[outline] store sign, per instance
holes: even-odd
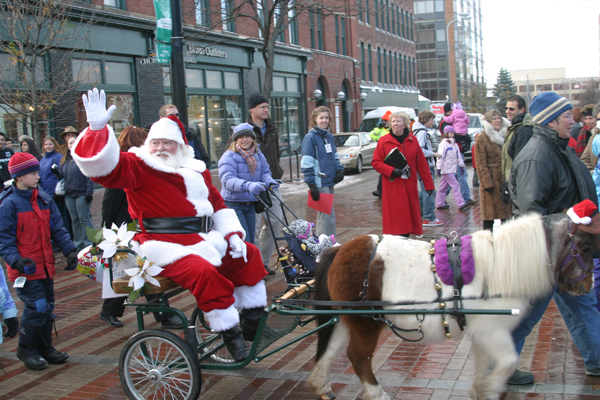
[[[205,56],[221,58],[227,58],[228,54],[227,51],[214,47],[207,46],[205,47],[200,46],[188,45],[188,50],[191,54]]]
[[[341,131],[341,122],[340,113],[341,115],[340,108],[341,104],[339,102],[335,102],[334,105],[334,116],[336,133],[340,133]]]
[[[159,63],[155,57],[146,57],[148,58],[143,58],[139,60],[139,62],[141,65],[145,65]]]
[[[170,63],[171,55],[171,42],[172,30],[171,7],[170,0],[154,0],[154,4],[157,22],[156,37],[156,62],[161,63]]]

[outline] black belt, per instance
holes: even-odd
[[[210,230],[211,217],[168,217],[166,218],[143,218],[142,221],[143,229],[148,233],[175,234],[189,234],[206,233]],[[142,231],[139,225],[138,226],[138,231]]]

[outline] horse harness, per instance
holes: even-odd
[[[461,249],[461,241],[456,232],[452,232],[451,237],[447,242],[449,261],[450,266],[452,267],[454,280],[453,285],[453,308],[450,314],[456,321],[462,332],[467,324],[465,316],[461,311],[463,307],[462,298],[463,279],[461,267],[460,253]],[[416,342],[421,341],[424,337],[421,326],[425,316],[420,319],[416,315],[419,327],[416,329],[404,329],[397,326],[390,320],[380,315],[376,315],[371,317],[378,322],[386,323],[395,335],[404,340],[410,342]],[[434,246],[436,239],[430,240],[431,248],[428,250],[432,260],[431,269],[433,273],[435,283],[433,288],[437,291],[439,308],[445,310],[446,306],[442,293],[442,285],[436,272],[435,259],[434,260],[435,252]],[[370,271],[370,267],[376,255],[378,246],[383,239],[383,235],[378,235],[378,238],[374,246],[366,271],[362,286],[362,290],[359,294],[359,301],[369,302],[366,296],[367,290],[369,285],[368,278]],[[442,314],[442,323],[447,339],[452,337],[446,316]],[[402,336],[399,332],[419,332],[422,336],[417,339],[409,339]],[[369,308],[374,309],[373,305]],[[582,258],[578,255],[574,256]]]
[[[577,277],[567,281],[567,284],[573,283],[582,280],[591,272],[591,268],[585,263],[581,256],[581,252],[575,243],[575,236],[574,234],[577,228],[569,219],[568,223],[569,223],[568,229],[570,240],[570,245],[571,249],[569,254],[561,264],[559,268],[561,270],[567,266],[571,261],[574,257],[576,259],[583,272]]]

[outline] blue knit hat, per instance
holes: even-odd
[[[40,171],[40,165],[37,159],[32,155],[28,153],[21,152],[19,153],[15,153],[10,159],[8,165],[8,169],[10,174],[13,179],[19,176],[22,176],[35,171]]]
[[[233,128],[232,141],[236,141],[239,137],[246,136],[250,136],[254,139],[256,139],[256,135],[254,131],[254,127],[251,124],[247,123],[241,123]]]
[[[533,117],[534,122],[542,125],[546,125],[555,119],[564,112],[573,108],[570,102],[566,98],[561,96],[554,92],[544,92],[534,98],[530,106],[530,111]]]
[[[455,130],[453,126],[449,124],[448,124],[446,125],[445,125],[443,130],[445,134],[446,133],[455,133]]]

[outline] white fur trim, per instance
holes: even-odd
[[[182,145],[186,144],[183,139],[184,131],[183,133],[177,123],[168,118],[162,118],[155,122],[152,126],[149,131],[148,135],[144,144],[148,144],[152,140],[157,139],[161,139],[172,140]]]
[[[138,242],[132,241],[133,250],[142,257],[146,257],[160,267],[168,265],[188,255],[196,255],[204,259],[213,265],[217,267],[222,264],[222,257],[220,252],[208,241],[202,241],[196,244],[189,246],[184,246],[180,244],[160,241],[148,241],[139,246]]]
[[[581,224],[586,225],[587,225],[591,224],[592,220],[591,217],[586,216],[586,217],[581,218]]]
[[[260,307],[266,307],[267,303],[267,297],[265,282],[262,280],[254,286],[249,286],[245,285],[234,288],[234,296],[235,300],[234,305],[237,309],[248,309]]]
[[[206,234],[201,232],[200,236],[202,237],[216,249],[222,259],[226,254],[228,244],[222,235],[216,231],[212,230]]]
[[[242,234],[242,240],[244,240],[246,235],[244,230],[240,223],[234,210],[225,208],[214,213],[212,217],[214,224],[213,229],[221,233],[224,238],[230,233],[239,232]]]
[[[226,309],[216,309],[209,312],[204,312],[204,316],[209,325],[213,331],[218,332],[222,332],[227,330],[239,324],[239,314],[234,306],[231,306]]]
[[[566,214],[570,217],[573,222],[577,224],[581,224],[582,223],[582,219],[576,214],[573,208],[574,207],[572,207],[567,210]],[[591,223],[591,220],[590,221]]]
[[[114,131],[110,125],[105,125],[109,132],[108,135],[108,139],[106,144],[99,153],[92,157],[87,158],[83,158],[77,155],[77,147],[79,143],[85,135],[91,135],[93,131],[88,132],[88,127],[77,137],[71,152],[73,158],[83,174],[89,177],[102,177],[108,175],[115,169],[118,164],[120,156],[120,147],[115,137]]]

